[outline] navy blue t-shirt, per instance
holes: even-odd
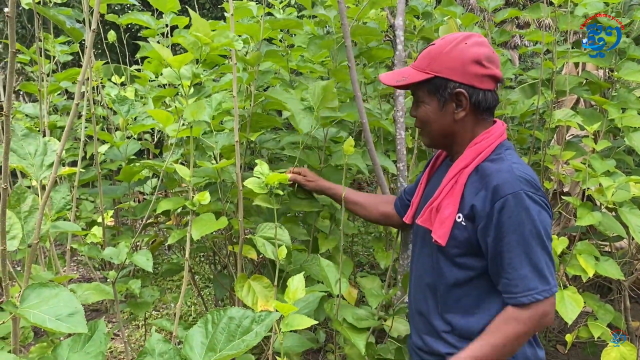
[[[558,290],[552,251],[552,210],[536,174],[518,155],[512,144],[506,140],[497,147],[493,153],[472,172],[467,181],[456,218],[446,247],[435,244],[428,229],[414,223],[412,231],[412,247],[408,301],[411,330],[409,340],[409,352],[412,360],[445,359],[456,354],[477,338],[496,316],[508,305],[523,305],[540,301],[554,295]],[[446,158],[428,183],[418,209],[417,217],[434,194],[453,163]],[[521,348],[511,360],[534,360],[545,359],[545,352],[536,334]],[[395,210],[402,219],[408,211],[412,199],[425,170],[414,182],[400,193],[395,203]]]

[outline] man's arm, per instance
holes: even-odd
[[[507,306],[490,324],[481,335],[462,351],[449,360],[468,360],[507,359],[512,356],[536,333],[553,324],[555,311],[555,295],[539,302],[523,306]]]
[[[450,360],[472,360],[507,359],[514,355],[531,337],[553,323],[555,314],[555,294],[558,290],[555,275],[555,266],[551,244],[552,213],[547,201],[542,196],[526,191],[519,191],[501,198],[480,220],[478,228],[478,236],[482,249],[486,256],[490,275],[495,285],[502,294],[507,307],[490,323],[480,336]]]
[[[345,208],[357,216],[367,221],[380,225],[393,227],[399,229],[407,226],[394,209],[394,204],[397,197],[393,195],[386,195],[365,193],[348,188],[343,189],[342,185],[332,183],[320,177],[320,176],[305,168],[294,168],[289,170],[290,181],[314,193],[327,196],[339,204],[341,204],[344,190],[344,198]]]

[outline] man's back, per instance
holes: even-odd
[[[431,231],[417,224],[413,225],[412,255],[409,290],[409,318],[411,325],[410,352],[412,359],[441,359],[454,355],[476,338],[507,305],[523,305],[542,300],[555,294],[557,287],[551,247],[551,232],[552,212],[545,194],[535,173],[520,159],[511,143],[504,140],[493,153],[472,172],[467,181],[450,237],[445,247],[434,244]],[[438,169],[428,183],[418,209],[418,215],[434,194],[452,165],[448,158]],[[544,359],[544,352],[538,338],[534,336],[512,359],[533,360]],[[399,195],[395,204],[396,213],[402,218],[407,212],[422,175]]]

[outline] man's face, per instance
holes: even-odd
[[[410,110],[410,116],[415,118],[415,125],[419,130],[420,137],[424,145],[429,148],[436,149],[443,149],[450,144],[454,135],[454,122],[452,108],[452,103],[446,103],[443,109],[435,97],[430,95],[422,89],[412,88],[411,91],[413,98],[412,106]]]

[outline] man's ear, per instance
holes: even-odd
[[[470,109],[469,97],[465,90],[458,89],[453,92],[452,96],[452,100],[454,112],[454,119],[459,120],[465,117],[469,113]]]

